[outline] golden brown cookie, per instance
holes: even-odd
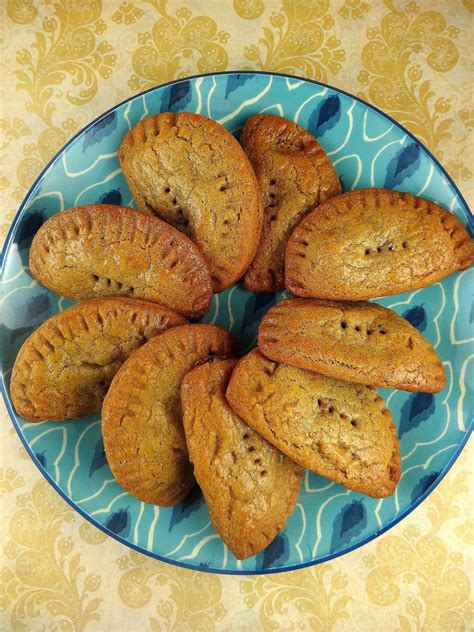
[[[119,150],[119,156],[123,171],[136,202],[143,211],[154,214],[187,234],[200,248],[208,261],[216,292],[226,289],[241,277],[255,254],[261,230],[262,216],[261,193],[250,163],[240,145],[223,126],[205,117],[188,112],[176,113],[168,112],[152,116],[140,122],[126,134]]]
[[[341,192],[339,179],[327,155],[321,146],[309,132],[293,122],[279,116],[264,114],[259,114],[248,119],[243,130],[241,141],[254,169],[263,194],[264,208],[264,221],[262,235],[257,253],[243,279],[244,287],[255,292],[271,292],[284,288],[284,263],[285,249],[288,238],[299,221],[319,204]]]
[[[231,377],[226,396],[233,410],[266,439],[297,463],[346,487],[374,497],[384,497],[392,494],[400,477],[400,447],[391,415],[374,388],[335,379],[302,369],[270,361],[256,349],[239,361]]]
[[[282,301],[268,311],[260,325],[258,342],[261,352],[270,359],[340,379],[375,386],[413,391],[438,392],[445,387],[446,379],[444,367],[432,346],[410,323],[390,310],[376,304],[363,302],[340,302],[318,301],[311,299],[290,299]]]
[[[296,504],[303,474],[303,469],[265,440],[233,412],[225,398],[225,393],[231,373],[237,361],[233,359],[215,359],[192,368],[184,377],[181,387],[181,400],[183,411],[183,422],[190,459],[194,466],[194,474],[207,502],[213,524],[223,540],[239,560],[256,554],[267,546],[284,527]]]
[[[231,355],[235,350],[235,339],[230,333],[214,325],[196,324],[174,328],[155,338],[135,352],[116,375],[105,398],[102,411],[102,429],[107,460],[116,479],[124,489],[142,501],[160,505],[175,505],[183,499],[194,484],[192,467],[189,462],[183,427],[180,394],[181,381],[186,373],[198,362],[215,355],[222,356]]]
[[[161,305],[130,298],[104,298],[85,301],[60,312],[43,323],[25,342],[18,353],[13,369],[10,388],[13,404],[18,414],[28,421],[37,422],[44,420],[58,421],[77,418],[100,410],[103,399],[113,377],[128,356],[147,340],[169,328],[187,322],[182,316]]]
[[[198,248],[186,237],[163,221],[126,207],[98,204],[73,208],[55,215],[45,222],[33,239],[30,254],[30,268],[33,275],[38,281],[53,291],[76,300],[101,296],[130,296],[158,302],[191,318],[200,318],[207,312],[212,296],[212,283],[207,265]]]
[[[289,239],[286,252],[286,287],[297,296],[342,300],[358,300],[399,293],[427,286],[456,271],[467,268],[474,260],[474,244],[467,232],[455,216],[432,202],[410,194],[382,189],[367,189],[346,193],[326,202],[300,222]]]

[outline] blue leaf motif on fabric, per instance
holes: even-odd
[[[31,334],[36,327],[33,324],[32,326],[22,327],[17,328],[13,329],[10,333],[10,343],[13,343],[19,338],[25,337]]]
[[[232,74],[228,76],[225,92],[225,99],[227,99],[229,95],[241,86],[245,84],[248,80],[253,78],[255,76],[250,74],[236,73],[237,74]]]
[[[276,293],[271,293],[264,292],[260,293],[255,293],[248,297],[245,305],[241,328],[241,332],[257,320],[261,319],[266,312],[276,301]]]
[[[335,518],[333,523],[331,544],[330,551],[340,550],[343,545],[348,543],[362,532],[367,527],[367,515],[365,507],[362,501],[358,500],[350,503],[344,506]]]
[[[103,439],[99,438],[100,439],[97,441],[94,449],[94,453],[89,470],[89,477],[91,477],[96,471],[101,469],[107,462],[106,456],[104,448]]]
[[[414,327],[420,331],[424,331],[426,327],[427,322],[426,312],[422,304],[411,308],[403,313],[403,317]]]
[[[130,512],[126,509],[120,509],[111,514],[107,519],[105,523],[105,527],[114,533],[119,534],[123,537],[127,536],[130,530],[131,521]]]
[[[180,504],[173,507],[168,530],[171,531],[174,526],[178,524],[200,508],[204,502],[201,489],[196,485]]]
[[[280,533],[262,552],[258,554],[256,568],[266,569],[272,566],[278,561],[280,566],[282,566],[289,556],[289,548],[287,536],[283,533]]]
[[[84,132],[84,137],[82,149],[83,152],[89,147],[100,142],[101,141],[112,134],[116,128],[117,124],[117,118],[115,110],[102,118],[89,129]]]
[[[417,393],[409,396],[402,406],[400,412],[401,422],[400,420],[399,435],[400,437],[414,428],[418,427],[422,422],[429,418],[435,409],[435,399],[432,393]]]
[[[394,157],[390,161],[387,167],[386,176],[384,184],[384,188],[393,188],[401,183],[407,178],[412,176],[419,167],[421,162],[420,147],[415,143],[409,143],[408,145],[400,149]]]
[[[434,471],[421,478],[417,485],[414,488],[411,493],[411,501],[414,502],[427,491],[438,478],[440,472]]]
[[[164,112],[169,111],[176,112],[184,109],[191,99],[191,85],[190,81],[181,81],[181,82],[174,84],[163,91],[161,98],[161,111]]]
[[[40,453],[39,452],[35,453],[35,455],[37,459],[43,468],[47,469],[47,460],[45,455],[45,451],[44,451]]]
[[[119,189],[112,189],[100,197],[99,203],[103,204],[122,205],[122,197],[121,193]]]
[[[331,95],[324,100],[313,112],[310,117],[308,123],[308,131],[315,137],[321,136],[334,127],[340,119],[341,115],[341,104],[339,95]]]

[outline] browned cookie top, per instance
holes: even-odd
[[[291,299],[280,302],[269,310],[261,322],[259,330],[259,347],[263,354],[272,360],[311,370],[340,379],[375,386],[413,391],[437,392],[443,389],[446,383],[444,367],[430,343],[407,321],[393,312],[377,304],[362,302],[333,302],[310,299]]]
[[[257,253],[244,277],[244,286],[251,291],[275,291],[284,288],[284,257],[287,240],[297,223],[316,206],[327,199],[342,192],[339,179],[325,151],[312,135],[303,128],[284,118],[275,115],[259,114],[248,119],[244,128],[241,141],[254,169],[263,194],[264,208],[264,222],[262,236]]]
[[[137,299],[123,298],[104,298],[85,301],[53,316],[44,323],[25,341],[18,354],[12,371],[11,390],[12,400],[17,413],[28,421],[57,420],[71,419],[98,411],[111,381],[117,371],[132,352],[149,339],[168,328],[186,323],[184,318],[166,307]]]
[[[207,502],[213,523],[224,541],[240,560],[255,554],[267,546],[283,528],[296,503],[304,470],[265,440],[233,412],[225,398],[225,391],[237,359],[215,359],[191,369],[184,377],[181,388],[184,427],[190,459],[194,466],[194,474]]]
[[[467,268],[474,260],[474,243],[456,217],[433,202],[405,193],[382,189],[366,189],[347,193],[327,201],[300,222],[289,239],[286,252],[286,287],[297,296],[342,300],[359,300],[398,293],[427,286],[456,271]]]
[[[175,505],[183,499],[194,483],[194,479],[184,435],[180,394],[181,381],[186,373],[198,362],[215,355],[224,356],[231,355],[235,350],[235,339],[230,333],[214,325],[196,324],[176,327],[155,338],[134,353],[116,375],[104,401],[102,412],[102,428],[106,455],[113,474],[122,487],[142,501],[160,505]]]
[[[120,147],[119,156],[125,176],[135,199],[142,210],[156,215],[187,234],[200,247],[208,262],[216,291],[220,291],[231,285],[243,275],[255,253],[261,231],[262,213],[261,193],[250,163],[240,145],[223,126],[205,117],[187,112],[175,114],[169,112],[151,116],[140,122],[127,133]]]
[[[335,379],[302,369],[270,361],[256,349],[239,361],[231,377],[226,396],[233,410],[266,439],[299,464],[349,488],[376,497],[384,497],[393,493],[400,476],[400,447],[391,415],[374,388]]]
[[[30,254],[30,268],[33,275],[39,282],[57,293],[78,300],[100,296],[130,296],[158,302],[192,318],[200,318],[208,310],[212,296],[212,283],[205,259],[194,243],[172,227],[155,217],[151,217],[127,207],[99,204],[73,208],[54,215],[45,222],[33,239]]]

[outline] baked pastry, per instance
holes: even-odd
[[[184,232],[199,246],[207,260],[214,283],[214,291],[218,292],[230,286],[243,275],[255,253],[260,235],[262,219],[262,202],[260,190],[251,166],[241,146],[223,126],[203,116],[188,112],[176,113],[167,112],[151,116],[141,121],[127,133],[119,149],[119,157],[126,180],[140,209],[157,216]]]
[[[233,410],[268,441],[299,464],[350,489],[375,497],[385,497],[392,494],[400,477],[400,447],[391,415],[374,388],[342,381],[302,369],[270,361],[256,349],[239,361],[230,380],[226,396]]]
[[[184,317],[161,305],[131,298],[103,298],[85,301],[60,312],[46,321],[25,341],[18,354],[13,367],[10,390],[13,404],[18,414],[30,423],[45,420],[58,421],[77,418],[100,410],[103,399],[113,377],[128,356],[147,340],[169,328],[186,323]]]
[[[297,296],[342,300],[361,300],[378,296],[395,294],[427,286],[456,271],[467,268],[474,260],[474,244],[467,232],[455,216],[434,203],[407,193],[381,189],[368,189],[350,192],[328,201],[302,220],[289,239],[286,252],[286,287]]]
[[[181,400],[183,411],[183,422],[190,459],[194,466],[194,474],[207,502],[213,524],[221,537],[238,559],[244,559],[257,553],[268,545],[284,527],[296,504],[303,474],[303,469],[265,440],[233,412],[225,398],[225,393],[231,373],[238,360],[230,359],[215,359],[195,367],[184,377],[181,387]]]
[[[102,411],[102,429],[105,449],[108,462],[115,478],[124,489],[142,501],[160,505],[175,505],[183,499],[194,484],[192,466],[189,462],[182,421],[180,394],[181,381],[186,373],[198,362],[214,355],[223,356],[232,354],[235,350],[235,338],[230,334],[216,325],[194,324],[174,328],[155,338],[135,352],[116,375],[105,398]]]
[[[195,245],[181,233],[157,218],[147,216],[130,208],[99,204],[73,208],[54,215],[45,222],[33,239],[30,254],[30,271],[38,281],[53,291],[76,300],[101,296],[130,296],[158,302],[191,318],[200,318],[207,312],[212,296],[212,285],[209,271],[203,256]]]
[[[270,359],[340,379],[375,386],[413,391],[438,392],[446,386],[446,375],[443,365],[430,343],[407,321],[390,310],[379,305],[365,302],[333,302],[310,299],[289,299],[280,302],[269,310],[260,323],[258,343],[261,352]]]
[[[341,193],[340,181],[325,151],[310,133],[303,128],[289,120],[278,116],[266,114],[259,114],[248,119],[243,130],[241,141],[253,167],[263,194],[264,208],[264,219],[262,235],[257,253],[243,279],[244,286],[249,290],[256,292],[270,292],[284,289],[284,265],[285,249],[288,238],[299,221],[319,204],[332,197]]]

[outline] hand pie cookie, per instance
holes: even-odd
[[[198,362],[214,356],[227,356],[235,352],[235,339],[231,334],[217,326],[201,324],[177,326],[150,341],[131,356],[114,378],[103,404],[102,415],[102,429],[107,460],[116,479],[124,489],[142,501],[160,505],[175,505],[183,499],[194,484],[192,466],[189,462],[183,427],[180,394],[181,381],[186,373]]]
[[[325,151],[312,135],[303,128],[289,120],[278,116],[266,114],[259,114],[248,119],[243,130],[241,141],[253,167],[263,194],[264,210],[264,220],[261,240],[255,257],[245,275],[243,281],[247,289],[256,292],[273,292],[284,288],[284,263],[285,249],[288,238],[299,221],[319,204],[342,192],[339,179]]]
[[[200,248],[208,263],[214,283],[214,291],[218,292],[230,286],[243,275],[255,253],[260,235],[262,219],[262,205],[261,194],[253,170],[241,146],[223,126],[203,116],[187,112],[177,113],[168,112],[151,116],[141,121],[127,133],[119,149],[119,157],[125,177],[140,209],[157,216],[187,234]]]
[[[184,378],[181,387],[181,400],[183,411],[183,421],[190,460],[194,466],[194,474],[207,502],[213,524],[223,540],[239,559],[250,557],[268,546],[282,529],[296,504],[304,470],[265,440],[233,412],[225,398],[225,393],[231,373],[237,361],[233,359],[214,359],[190,370]]]
[[[46,221],[34,237],[30,252],[30,267],[32,275],[42,284],[61,295],[77,300],[102,296],[128,296],[158,302],[191,318],[200,318],[207,312],[212,296],[212,283],[207,265],[198,248],[186,237],[166,223],[127,207],[98,204],[74,208],[56,214]]]
[[[288,290],[297,296],[341,300],[361,300],[400,293],[430,285],[452,273],[469,267],[474,260],[474,244],[466,230],[456,217],[433,202],[405,193],[382,189],[366,189],[346,193],[326,202],[302,220],[289,239],[286,251],[286,285]]]
[[[400,477],[400,447],[391,415],[374,388],[347,382],[269,360],[256,349],[239,361],[230,380],[226,396],[234,411],[268,441],[297,463],[348,488],[375,497],[385,497],[392,494]]]
[[[444,367],[432,346],[410,323],[390,310],[377,304],[362,302],[333,302],[308,299],[290,299],[282,301],[268,311],[261,322],[259,330],[259,347],[262,353],[270,359],[340,379],[374,386],[412,391],[438,392],[445,387],[446,379]]]
[[[13,404],[18,414],[31,423],[46,420],[57,421],[77,418],[100,410],[103,399],[113,377],[129,355],[145,342],[168,328],[187,323],[182,316],[161,305],[130,298],[105,298],[84,301],[57,314],[46,321],[25,341],[18,354],[13,368],[10,388]]]

